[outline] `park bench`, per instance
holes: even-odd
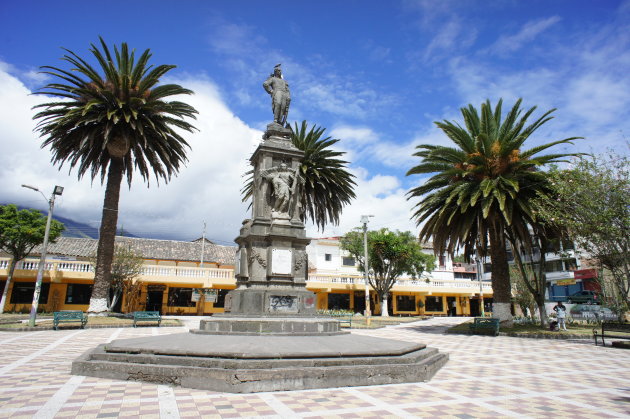
[[[351,328],[352,326],[352,315],[344,315],[342,316],[335,316],[335,318],[339,321],[340,327],[343,325],[347,325],[347,327]]]
[[[493,318],[489,318],[479,317],[474,319],[474,321],[468,326],[473,334],[491,334],[495,336],[499,335],[499,319]]]
[[[69,323],[78,322],[81,324],[81,328],[83,328],[87,322],[87,318],[82,311],[62,311],[58,312],[54,312],[53,325],[54,330],[58,330],[60,323]]]
[[[601,326],[601,332],[599,335],[597,329],[593,328],[593,334],[596,346],[597,346],[598,342],[598,336],[601,336],[602,345],[605,346],[605,338],[624,339],[630,339],[630,324],[626,323],[608,322],[603,322]]]
[[[137,327],[137,322],[157,322],[159,328],[161,321],[161,314],[157,311],[137,311],[133,313],[133,327]]]

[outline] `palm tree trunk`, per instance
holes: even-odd
[[[117,227],[119,197],[123,171],[123,159],[111,157],[110,162],[104,200],[97,253],[94,284],[88,312],[91,315],[105,315],[108,311],[108,301],[109,291],[111,284],[111,271],[114,254],[115,242],[115,238]]]
[[[4,313],[6,301],[8,296],[8,291],[12,281],[14,273],[15,268],[17,263],[14,258],[11,258],[10,264],[7,278],[2,295],[0,302],[0,313]]]
[[[513,317],[511,313],[511,288],[507,256],[505,236],[500,224],[494,220],[491,220],[489,228],[490,248],[492,268],[491,276],[492,280],[493,298],[493,317],[498,318],[502,326],[509,327],[513,326]]]

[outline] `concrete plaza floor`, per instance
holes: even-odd
[[[0,417],[73,418],[167,418],[192,417],[215,418],[251,417],[284,418],[334,418],[443,417],[464,418],[501,417],[524,418],[581,418],[630,417],[630,350],[596,347],[591,340],[543,340],[507,337],[492,337],[442,334],[445,327],[464,320],[460,318],[437,318],[426,321],[410,323],[374,330],[357,330],[352,333],[412,341],[420,341],[450,354],[450,360],[429,383],[422,383],[251,394],[227,394],[136,382],[128,382],[69,375],[72,359],[98,344],[122,338],[183,332],[184,328],[155,327],[24,332],[0,332]],[[186,324],[192,328],[198,319]]]

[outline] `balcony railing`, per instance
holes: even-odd
[[[234,271],[230,269],[187,267],[148,265],[144,265],[141,271],[141,276],[150,277],[165,276],[183,278],[208,279],[234,279]],[[91,263],[83,261],[46,261],[44,269],[47,271],[68,272],[89,273],[94,272],[94,268]],[[24,260],[17,263],[16,269],[25,270],[37,270],[39,265],[39,261],[31,260]],[[0,269],[8,269],[9,265],[10,259],[6,258],[0,258]]]
[[[400,279],[396,281],[395,285],[407,287],[417,287],[418,289],[443,288],[464,288],[478,290],[479,288],[479,282],[466,279],[456,280],[431,280],[427,281],[423,279]],[[365,279],[362,277],[345,277],[326,275],[310,275],[308,279],[308,283],[322,283],[345,284],[357,284],[361,285],[365,283]],[[491,290],[491,284],[488,282],[482,282],[482,289],[487,290]]]

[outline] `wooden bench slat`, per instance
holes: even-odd
[[[137,323],[143,321],[156,321],[159,327],[161,323],[161,314],[157,311],[137,311],[133,313],[134,322],[133,320],[133,327],[137,327]]]
[[[63,311],[61,312],[53,312],[53,329],[58,331],[59,323],[63,323],[80,322],[82,329],[87,322],[87,318],[82,311]]]
[[[603,322],[601,326],[601,333],[598,333],[598,330],[594,328],[593,333],[595,344],[597,347],[597,337],[601,335],[602,345],[605,346],[605,338],[624,339],[630,340],[630,324],[626,323]],[[623,335],[611,334],[610,332],[614,333],[619,332],[624,333],[628,333],[627,335]]]

